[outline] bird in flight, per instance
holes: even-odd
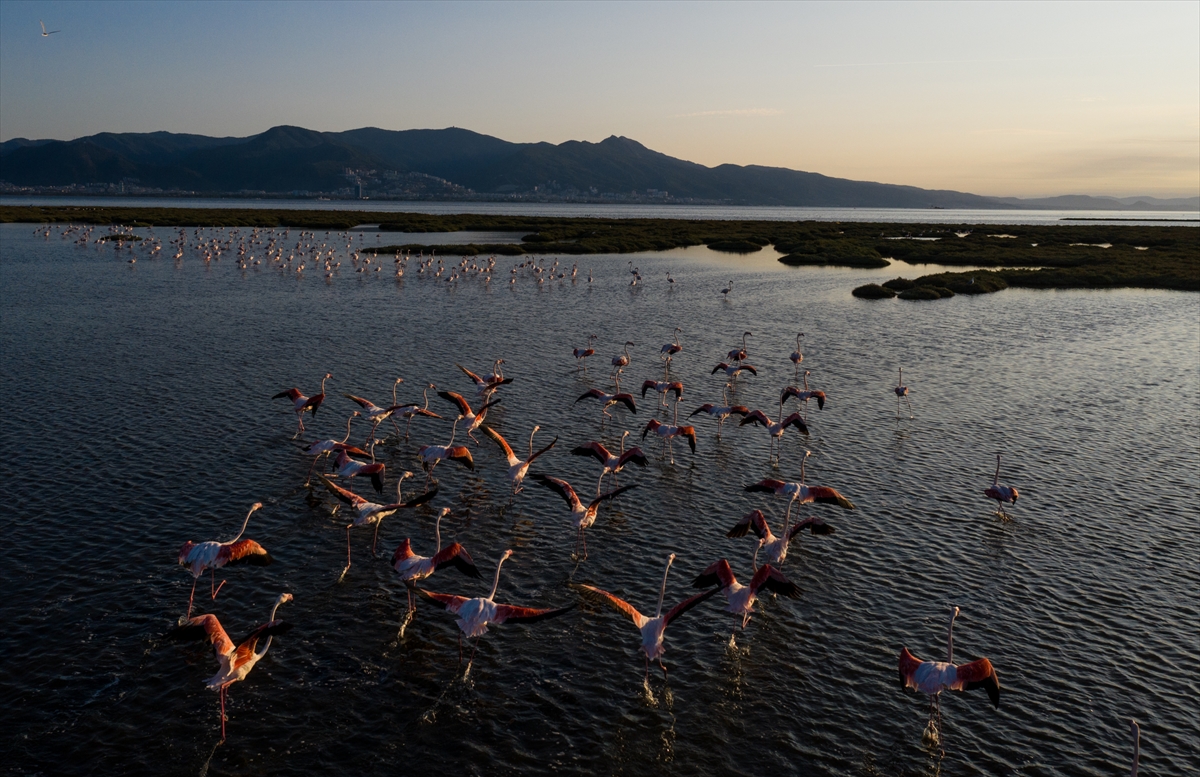
[[[38,21],[41,26],[42,33],[42,37],[49,37],[47,36],[57,33],[62,31],[58,30],[47,31],[45,27],[44,22]]]

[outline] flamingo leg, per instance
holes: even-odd
[[[409,438],[409,433],[412,421],[415,415],[410,415],[407,419],[405,430],[404,439],[407,441]]]
[[[394,418],[390,418],[390,419],[396,431],[397,437],[398,441],[400,436],[400,431],[398,426]]]
[[[351,565],[351,556],[350,535],[350,531],[352,524],[346,526],[347,546],[347,564],[342,573],[343,578]]]
[[[910,412],[910,420],[914,419],[911,402],[906,395],[905,400]]]
[[[459,663],[461,666],[462,662],[462,635],[461,630],[458,636]]]
[[[582,541],[583,551],[583,557],[586,561],[588,555],[586,540],[586,530],[582,529],[580,531],[580,536]]]
[[[198,581],[198,577],[194,577],[193,587],[189,599],[189,604],[186,617],[190,619],[193,607],[195,590]]]
[[[226,740],[226,718],[225,709],[226,687],[222,686],[219,693],[220,697],[220,709],[221,731],[221,741]]]

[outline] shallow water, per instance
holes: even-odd
[[[4,487],[2,684],[3,762],[16,773],[392,773],[413,768],[459,773],[1109,775],[1129,769],[1128,718],[1140,721],[1145,774],[1186,774],[1200,759],[1196,725],[1200,452],[1200,325],[1195,294],[1135,291],[1015,291],[927,303],[855,300],[849,289],[889,271],[783,267],[770,258],[640,254],[643,285],[629,288],[628,256],[581,257],[579,279],[537,284],[525,269],[509,285],[511,258],[499,258],[495,281],[434,282],[410,266],[404,279],[343,269],[332,280],[186,257],[126,261],[127,252],[32,235],[30,225],[0,225]],[[483,596],[500,552],[512,547],[497,599],[537,607],[577,602],[570,582],[594,584],[653,610],[667,553],[679,554],[666,587],[668,604],[689,595],[693,576],[721,556],[748,578],[753,541],[723,536],[744,512],[759,506],[779,523],[785,503],[741,488],[767,475],[794,479],[809,448],[808,482],[838,487],[859,509],[806,506],[837,529],[830,537],[801,537],[782,568],[804,595],[762,602],[746,630],[713,598],[672,625],[666,637],[668,681],[653,669],[647,694],[637,632],[616,614],[587,603],[555,621],[493,627],[464,678],[453,617],[422,602],[415,622],[396,639],[406,593],[386,561],[402,537],[427,554],[433,547],[433,508],[384,520],[376,559],[367,528],[352,532],[354,563],[343,581],[346,518],[305,502],[306,459],[291,440],[295,416],[271,394],[294,385],[312,393],[326,370],[335,376],[308,439],[342,435],[352,392],[383,402],[398,375],[401,401],[418,400],[424,383],[469,393],[455,361],[481,372],[500,356],[514,382],[489,420],[521,451],[533,423],[559,445],[534,466],[591,491],[598,466],[567,452],[590,438],[611,444],[655,415],[652,394],[601,432],[599,407],[573,399],[605,379],[608,358],[633,339],[625,389],[663,373],[656,355],[677,325],[685,331],[670,374],[686,384],[683,412],[720,397],[722,378],[708,371],[750,329],[749,355],[760,374],[739,379],[736,400],[775,415],[779,388],[794,381],[789,355],[800,330],[811,383],[829,394],[825,410],[809,409],[812,435],[785,434],[780,468],[769,466],[766,433],[729,424],[718,443],[713,422],[698,415],[699,448],[620,476],[640,487],[603,511],[588,535],[589,559],[572,562],[573,531],[561,499],[530,482],[509,508],[503,464],[490,440],[475,448],[475,473],[442,463],[434,508],[452,507],[442,535],[469,548],[485,579],[444,571],[427,582],[432,590]],[[227,567],[215,602],[201,583],[196,609],[216,613],[235,638],[262,622],[280,590],[296,596],[279,614],[296,626],[229,695],[229,740],[218,747],[217,697],[202,686],[216,668],[208,650],[161,639],[186,608],[190,579],[173,561],[182,541],[231,537],[252,501],[266,503],[246,531],[277,558],[272,567]],[[1003,687],[998,711],[978,692],[943,698],[945,758],[921,744],[928,702],[897,687],[896,659],[902,645],[924,658],[943,658],[950,606],[963,608],[955,630],[956,659],[991,658]],[[415,446],[447,440],[449,422],[414,421],[411,443],[376,448],[390,474],[417,469]],[[984,497],[998,451],[1004,454],[1002,480],[1021,490],[1012,523],[1001,523]],[[897,419],[892,386],[903,365],[916,417]],[[593,332],[601,336],[588,373],[577,373],[569,352]]]

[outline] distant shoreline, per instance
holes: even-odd
[[[1181,219],[1147,218],[1117,217],[1108,218],[1102,217],[1063,217],[1059,220],[1066,221],[1113,221],[1136,222],[1168,222],[1191,223],[1200,222],[1200,219]]]
[[[967,224],[846,221],[564,217],[524,215],[389,213],[378,211],[202,208],[131,208],[0,206],[0,223],[122,225],[126,227],[288,229],[341,233],[362,224],[378,224],[381,232],[397,233],[401,240],[371,250],[380,253],[439,252],[445,255],[559,255],[628,254],[704,245],[732,256],[752,254],[769,245],[782,255],[779,261],[792,267],[829,266],[868,268],[904,267],[919,264],[986,268],[1006,285],[1034,288],[1137,288],[1200,291],[1200,229],[1187,225],[1101,224]],[[403,241],[403,234],[504,231],[521,235],[519,243],[453,244]],[[952,272],[939,279],[939,286],[960,291]],[[964,294],[981,290],[966,277]]]

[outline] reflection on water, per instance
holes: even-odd
[[[538,283],[524,270],[508,284],[509,259],[498,259],[496,281],[438,279],[338,272],[330,279],[186,257],[126,264],[123,253],[33,236],[26,225],[0,225],[2,306],[3,478],[10,515],[5,540],[4,708],[10,710],[6,759],[18,772],[73,773],[84,762],[124,773],[391,773],[403,767],[476,773],[658,773],[1109,774],[1129,769],[1128,717],[1143,723],[1143,769],[1181,775],[1200,759],[1195,722],[1196,483],[1200,481],[1200,330],[1192,294],[1013,290],[924,306],[854,300],[848,290],[882,271],[782,268],[771,259],[638,256],[644,282],[631,291],[626,256],[579,257],[580,279]],[[442,493],[430,507],[385,520],[374,559],[368,532],[352,535],[355,563],[342,582],[346,519],[302,487],[309,461],[296,450],[292,411],[269,396],[292,385],[313,391],[326,370],[334,375],[311,435],[340,437],[352,405],[343,392],[383,400],[398,376],[400,401],[419,401],[425,383],[470,393],[456,362],[480,372],[501,356],[513,381],[488,420],[513,441],[537,424],[561,441],[535,468],[589,489],[598,467],[568,449],[593,438],[617,449],[622,432],[668,416],[652,401],[600,428],[598,407],[572,403],[587,387],[607,385],[608,359],[633,339],[626,387],[662,373],[657,353],[679,325],[684,348],[670,370],[686,386],[682,411],[719,400],[724,377],[709,372],[746,330],[757,375],[738,378],[737,401],[775,413],[799,330],[811,383],[830,395],[824,410],[810,409],[811,435],[785,434],[778,470],[767,464],[768,435],[730,423],[717,443],[713,421],[697,415],[698,452],[676,445],[675,466],[652,457],[648,468],[620,474],[640,487],[603,510],[588,533],[589,559],[570,560],[574,529],[556,494],[528,486],[509,507],[503,459],[487,439],[472,448],[476,470],[439,466]],[[636,632],[618,614],[584,606],[546,623],[501,625],[481,639],[467,674],[452,616],[425,603],[398,638],[407,593],[386,561],[402,538],[430,547],[437,507],[451,506],[442,540],[463,542],[484,571],[512,547],[496,599],[531,606],[564,606],[577,600],[569,582],[593,584],[639,604],[657,601],[664,555],[679,553],[665,598],[680,601],[701,569],[721,556],[746,575],[755,543],[724,536],[732,522],[756,506],[780,521],[785,503],[741,490],[761,477],[797,478],[804,450],[812,450],[808,482],[838,487],[859,509],[808,506],[837,532],[793,545],[783,570],[804,592],[799,600],[764,598],[746,630],[712,601],[674,622],[666,639],[668,679],[652,672],[648,706]],[[217,748],[216,696],[202,687],[214,666],[210,653],[161,640],[186,606],[190,579],[173,561],[183,539],[218,536],[256,500],[265,502],[247,532],[277,558],[271,567],[227,567],[220,598],[199,605],[240,629],[256,622],[281,590],[296,594],[286,618],[297,625],[229,696],[229,741]],[[999,711],[974,692],[943,698],[942,761],[920,743],[929,703],[896,687],[896,658],[902,645],[924,658],[943,655],[947,609],[960,605],[955,652],[993,660],[1003,687]],[[416,468],[416,447],[448,438],[449,422],[421,419],[409,439],[376,447],[390,474]],[[1005,480],[1022,491],[1011,525],[997,522],[985,497],[997,450],[1005,454]],[[475,597],[491,585],[443,570],[428,587]],[[917,417],[896,422],[892,388],[902,365]],[[576,373],[571,353],[591,332],[601,335],[590,369]]]

